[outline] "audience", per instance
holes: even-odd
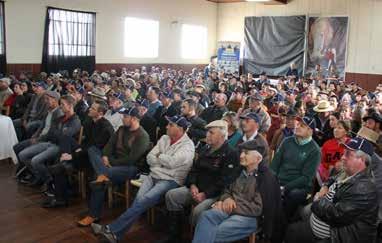
[[[382,237],[382,210],[376,211],[381,202],[382,160],[382,137],[381,120],[382,85],[369,92],[354,83],[349,84],[335,78],[325,78],[319,65],[307,78],[297,76],[299,72],[292,63],[287,75],[276,80],[269,79],[265,73],[242,75],[216,70],[212,64],[202,70],[193,69],[191,73],[181,70],[164,69],[156,66],[117,70],[88,72],[77,69],[70,76],[67,71],[56,74],[43,73],[36,79],[30,74],[11,75],[0,80],[0,106],[4,112],[8,106],[20,142],[13,147],[20,161],[16,173],[17,181],[33,186],[41,186],[45,196],[42,206],[48,208],[67,206],[76,190],[71,176],[75,170],[86,172],[85,178],[91,189],[88,215],[78,222],[79,226],[92,226],[95,234],[112,243],[120,240],[140,215],[164,199],[169,216],[166,221],[170,227],[165,242],[180,242],[188,209],[193,206],[190,216],[191,225],[195,226],[194,242],[238,240],[260,230],[259,235],[271,242],[311,242],[323,240],[335,242],[372,242],[376,235]],[[95,224],[101,217],[106,188],[110,185],[123,185],[131,179],[139,177],[142,184],[132,206],[116,220],[105,226]],[[362,153],[365,146],[373,148],[374,152],[368,150],[370,159]],[[330,77],[337,76],[336,68],[331,64]],[[77,137],[82,124],[82,137]],[[252,190],[243,191],[249,184]],[[319,185],[322,189],[314,196]],[[275,151],[273,160],[270,151]]]

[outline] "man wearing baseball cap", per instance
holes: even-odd
[[[307,195],[312,189],[312,182],[321,159],[320,149],[316,142],[311,138],[316,125],[314,119],[308,117],[298,118],[297,118],[299,122],[296,127],[294,136],[285,138],[276,152],[270,167],[279,180],[284,198],[284,206],[287,218],[291,220],[299,206],[305,204]]]
[[[166,193],[166,204],[167,208],[170,213],[169,240],[166,242],[182,242],[182,220],[185,208],[194,204],[195,207],[192,212],[191,219],[191,224],[195,226],[201,213],[209,208],[215,202],[222,191],[229,183],[233,181],[234,173],[238,165],[239,157],[237,152],[229,146],[227,141],[228,131],[227,122],[222,120],[217,120],[210,123],[205,127],[208,129],[206,140],[207,145],[200,149],[198,153],[198,157],[195,161],[187,178],[187,181],[185,186],[171,190]]]
[[[256,113],[252,112],[247,113],[247,114],[240,116],[241,122],[241,127],[243,132],[243,136],[238,142],[238,144],[240,144],[247,141],[256,140],[258,144],[260,144],[264,148],[266,152],[264,158],[262,159],[268,163],[270,162],[269,153],[269,148],[268,144],[266,140],[259,132],[259,125],[260,119],[259,117]]]
[[[372,144],[364,138],[357,137],[344,144],[345,152],[342,157],[344,173],[334,178],[331,178],[315,196],[311,208],[312,213],[309,221],[302,221],[291,225],[288,230],[286,236],[286,243],[293,242],[314,242],[323,240],[337,243],[342,242],[350,243],[365,242],[375,242],[377,230],[378,199],[376,187],[371,177],[368,167],[371,162],[371,157],[374,152]]]
[[[109,102],[108,100],[109,105],[109,109],[106,113],[104,117],[111,123],[114,129],[114,131],[117,131],[120,126],[123,125],[123,114],[119,113],[119,111],[123,108],[124,100],[125,102],[125,97],[124,93],[118,92],[110,96],[109,97]]]
[[[91,183],[92,191],[92,195],[90,201],[90,206],[89,215],[78,222],[78,226],[87,226],[99,219],[101,216],[105,193],[105,185],[111,182],[114,184],[120,184],[125,183],[127,179],[134,179],[137,173],[138,173],[139,161],[149,149],[149,137],[145,130],[140,125],[140,116],[137,108],[132,108],[126,109],[124,108],[118,112],[123,116],[123,124],[112,136],[102,151],[98,148],[92,147],[88,149],[89,159],[97,176],[97,179]]]
[[[269,114],[264,110],[263,105],[263,97],[258,93],[255,94],[249,97],[249,108],[245,110],[244,110],[243,114],[250,113],[248,112],[254,113],[258,116],[259,120],[258,122],[259,124],[259,133],[265,135],[269,129],[271,125],[271,118]]]
[[[163,135],[159,140],[155,147],[151,150],[147,156],[147,162],[150,167],[150,174],[144,178],[135,200],[130,208],[125,211],[120,217],[104,227],[98,224],[92,224],[93,232],[101,235],[110,242],[116,242],[124,237],[125,232],[129,230],[135,221],[148,209],[159,203],[166,192],[179,186],[183,185],[187,175],[192,165],[195,151],[195,147],[192,141],[187,135],[186,131],[190,125],[184,117],[177,116],[167,117],[169,123],[167,127],[167,135]]]

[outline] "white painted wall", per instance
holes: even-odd
[[[218,16],[217,41],[242,41],[244,32],[244,16],[281,16],[306,14],[317,15],[344,15],[350,17],[350,23],[347,58],[347,72],[382,74],[382,0],[292,0],[286,5],[267,5],[252,3],[242,3],[218,4]]]
[[[7,0],[5,4],[7,63],[41,63],[46,6],[97,12],[96,23],[97,36],[96,41],[96,63],[209,63],[209,58],[201,60],[183,60],[180,55],[181,23],[204,25],[208,28],[208,57],[214,55],[216,46],[217,4],[203,0]],[[127,16],[155,19],[160,21],[159,52],[159,57],[154,59],[139,59],[125,58],[123,46],[124,28],[124,19]],[[178,21],[179,25],[171,25],[171,21]]]

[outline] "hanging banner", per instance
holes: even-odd
[[[307,59],[306,72],[308,75],[314,72],[316,65],[320,64],[323,77],[331,78],[344,78],[345,73],[347,42],[348,21],[348,17],[309,17],[308,22],[308,26],[309,30],[308,35],[308,42]]]
[[[230,73],[239,72],[240,64],[240,42],[218,42],[217,59],[217,67],[218,71],[223,70],[227,73]]]

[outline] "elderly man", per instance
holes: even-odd
[[[259,118],[259,133],[265,135],[269,129],[271,125],[271,118],[269,114],[264,110],[263,105],[263,97],[258,93],[255,94],[249,97],[249,108],[245,110],[244,110],[243,114],[245,114],[251,112],[256,113]]]
[[[166,192],[183,184],[187,174],[191,167],[194,156],[195,148],[193,142],[187,135],[186,130],[190,125],[184,117],[178,116],[168,118],[169,123],[167,127],[167,135],[162,136],[155,147],[150,152],[147,157],[147,161],[150,166],[151,171],[148,177],[145,177],[134,201],[131,207],[124,212],[121,216],[110,224],[103,226],[96,224],[91,224],[95,234],[101,234],[107,242],[116,242],[121,239],[126,231],[130,229],[132,225],[139,217],[143,213],[148,209],[160,202],[161,198]]]
[[[259,165],[263,158],[261,154],[256,147],[251,146],[251,141],[238,146],[242,149],[240,156],[240,165],[244,167],[240,175],[224,192],[220,197],[217,202],[213,204],[211,209],[202,213],[197,225],[194,236],[193,243],[231,242],[245,237],[256,231],[258,226],[257,217],[262,216],[263,207],[263,203],[257,180]],[[261,149],[259,151],[265,151]]]
[[[197,158],[192,167],[187,179],[186,186],[174,189],[166,193],[166,205],[170,215],[169,238],[167,242],[177,242],[181,241],[182,233],[182,220],[185,208],[191,205],[195,205],[191,218],[192,225],[195,225],[200,214],[214,203],[224,188],[232,182],[235,175],[235,169],[237,168],[239,159],[238,153],[228,145],[227,139],[228,133],[227,123],[221,119],[210,123],[206,127],[208,130],[206,140],[207,145],[204,146],[199,153]]]
[[[213,121],[221,119],[223,115],[227,110],[228,112],[227,106],[226,108],[227,96],[223,93],[217,93],[214,99],[214,105],[207,108],[201,113],[200,117],[208,123],[212,122]]]
[[[101,158],[101,151],[97,148],[89,148],[89,157],[93,167],[97,175],[96,181],[92,182],[92,194],[90,202],[90,215],[78,222],[78,226],[88,226],[101,217],[102,208],[106,188],[105,185],[110,181],[114,184],[120,184],[125,183],[126,180],[135,178],[138,172],[138,162],[149,148],[149,136],[146,132],[140,125],[140,116],[137,108],[132,108],[119,111],[123,116],[123,124],[111,138],[104,148]]]
[[[295,131],[295,135],[284,139],[279,148],[276,152],[270,167],[278,179],[281,185],[281,189],[284,196],[284,205],[287,218],[291,219],[298,207],[304,204],[306,201],[307,194],[311,191],[312,186],[312,182],[321,159],[320,149],[316,142],[312,139],[313,131],[315,128],[315,123],[314,119],[307,117],[302,118],[298,118],[299,122],[296,127]]]
[[[344,172],[335,178],[330,179],[327,183],[315,196],[311,209],[312,213],[309,220],[300,222],[290,225],[287,232],[286,238],[286,242],[311,242],[325,241],[337,243],[344,242],[348,243],[367,242],[375,242],[377,229],[376,225],[377,221],[378,203],[376,186],[372,180],[367,167],[371,162],[371,157],[373,153],[373,145],[363,138],[357,137],[344,144],[346,151],[342,157]]]

